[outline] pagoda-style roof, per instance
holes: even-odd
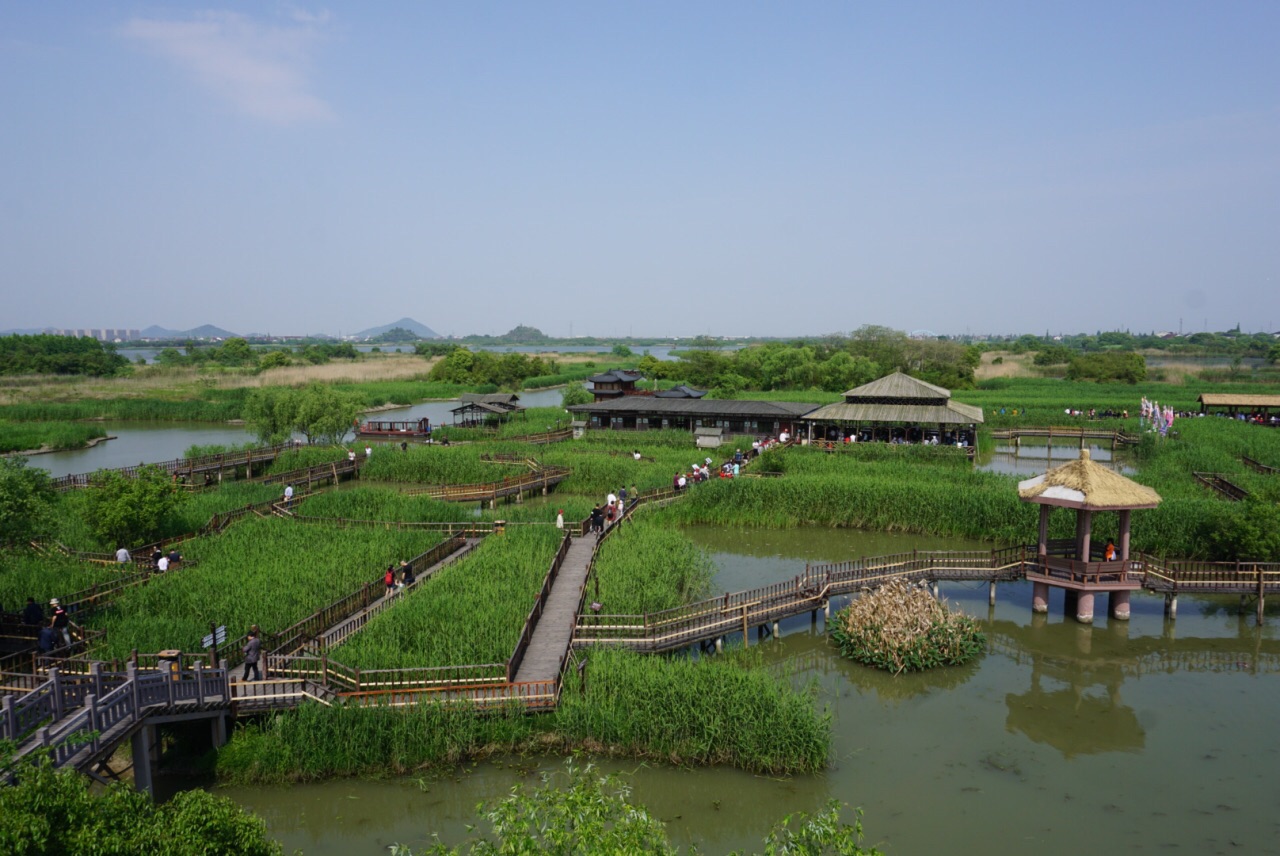
[[[899,372],[894,373],[845,392],[843,402],[833,403],[817,409],[805,416],[806,420],[832,422],[874,422],[932,424],[965,424],[982,423],[984,419],[982,408],[951,401],[951,391]]]
[[[587,380],[593,383],[634,383],[645,378],[641,372],[633,370],[615,369],[589,377]]]
[[[686,398],[699,399],[706,395],[707,390],[698,390],[686,385],[678,385],[670,389],[659,391],[655,393],[655,397],[662,398]]]
[[[1157,492],[1091,460],[1089,450],[1082,449],[1078,458],[1031,479],[1019,482],[1019,498],[1027,502],[1090,510],[1114,510],[1154,508],[1162,501]]]
[[[491,393],[487,394],[465,393],[459,396],[460,406],[451,409],[451,413],[485,414],[502,415],[524,410],[523,406],[519,404],[519,396],[513,393]]]

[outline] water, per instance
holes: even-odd
[[[192,445],[241,445],[256,441],[255,433],[243,426],[214,424],[199,422],[102,422],[103,429],[114,438],[90,448],[34,456],[29,459],[30,466],[47,470],[53,477],[90,472],[103,468],[134,466],[140,463],[168,461],[182,457]],[[408,407],[367,414],[368,419],[397,421],[416,420],[426,415],[434,424],[447,426],[453,417],[449,410],[459,405],[456,400],[426,402]],[[520,394],[522,404],[528,408],[560,406],[562,389],[551,389]],[[545,425],[530,421],[529,433],[545,430]],[[560,421],[567,425],[567,412]]]
[[[819,809],[828,798],[864,807],[867,838],[892,854],[1037,852],[1038,856],[1087,852],[1280,852],[1280,743],[1274,727],[1280,680],[1252,670],[1280,659],[1274,632],[1234,613],[1232,601],[1182,599],[1177,623],[1166,622],[1158,599],[1135,595],[1130,622],[1100,620],[1091,628],[1064,618],[1061,592],[1055,592],[1049,617],[1031,617],[1029,584],[1001,584],[996,607],[988,609],[986,585],[942,584],[943,596],[984,621],[994,649],[970,666],[896,678],[843,661],[806,615],[783,623],[781,636],[763,645],[769,662],[817,681],[823,702],[834,714],[833,764],[823,775],[780,779],[721,769],[680,770],[634,762],[600,764],[629,774],[636,799],[665,820],[676,842],[697,842],[710,854],[740,847],[757,849],[770,823],[790,811]],[[263,815],[286,848],[312,854],[378,854],[394,841],[424,846],[434,830],[449,842],[459,842],[478,802],[500,799],[515,783],[536,781],[534,771],[561,767],[560,758],[510,758],[423,780],[341,781],[283,788],[234,788],[221,791]],[[810,562],[927,548],[968,549],[973,542],[832,530],[761,531],[700,529],[689,532],[714,554],[721,588],[741,588],[792,575]],[[1216,657],[1216,671],[1202,667]]]
[[[485,347],[469,346],[473,350],[484,350],[496,353],[553,354],[599,354],[603,357],[611,357],[611,345],[571,346],[544,345],[540,346],[514,345]],[[632,348],[637,359],[648,354],[661,361],[674,360],[671,351],[689,347],[667,344],[644,347],[637,346]],[[133,363],[141,358],[152,364],[162,349],[151,347],[119,347],[116,351]],[[413,353],[413,345],[354,345],[357,352],[370,353],[375,346],[385,353]],[[725,351],[736,350],[741,346],[733,345],[720,349]]]
[[[1051,446],[1043,442],[1023,441],[1020,447],[1011,445],[999,445],[989,451],[979,453],[975,463],[975,469],[985,471],[1017,475],[1038,475],[1079,457],[1079,440]],[[1119,452],[1113,452],[1109,446],[1088,445],[1091,459],[1125,475],[1133,475],[1137,469]]]

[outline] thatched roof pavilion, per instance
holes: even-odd
[[[856,428],[867,425],[937,426],[939,433],[950,427],[966,426],[971,431],[984,421],[983,408],[952,401],[950,390],[898,372],[844,392],[844,401],[823,406],[803,417],[812,427],[837,425]]]
[[[460,406],[451,409],[455,424],[468,425],[480,424],[491,420],[502,421],[517,412],[523,413],[525,409],[519,402],[519,396],[513,393],[491,393],[487,394],[465,393],[460,396]]]
[[[1211,408],[1224,410],[1232,414],[1240,412],[1259,412],[1268,413],[1273,409],[1280,410],[1280,395],[1252,395],[1204,393],[1197,397],[1201,405],[1201,412],[1208,412]]]
[[[1018,490],[1021,501],[1039,504],[1038,572],[1028,572],[1028,578],[1034,580],[1033,611],[1047,612],[1048,585],[1079,591],[1077,619],[1087,623],[1093,619],[1093,591],[1111,592],[1111,610],[1114,618],[1129,618],[1129,591],[1141,586],[1128,578],[1131,510],[1155,508],[1161,501],[1160,494],[1091,460],[1089,450],[1081,449],[1079,458],[1019,484]],[[1098,511],[1119,513],[1120,546],[1097,551],[1091,545],[1092,514]],[[1048,540],[1048,523],[1051,510],[1054,506],[1076,509],[1076,536],[1070,544],[1051,544]]]

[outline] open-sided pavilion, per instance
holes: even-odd
[[[847,440],[918,443],[936,441],[953,445],[974,446],[976,441],[976,426],[985,420],[981,407],[951,401],[951,391],[899,372],[894,373],[845,392],[843,401],[821,407],[805,415],[810,441],[843,441]]]

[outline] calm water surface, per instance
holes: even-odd
[[[1270,625],[1261,629],[1235,612],[1236,601],[1182,598],[1177,623],[1165,621],[1158,599],[1137,595],[1129,623],[1101,619],[1090,629],[1064,617],[1059,593],[1047,618],[1032,619],[1028,584],[1001,584],[994,609],[987,605],[987,585],[943,584],[942,595],[986,624],[991,650],[974,665],[918,676],[889,677],[839,659],[808,615],[791,620],[762,648],[778,672],[814,680],[833,719],[833,764],[822,775],[781,779],[722,769],[680,770],[631,762],[600,765],[632,776],[635,798],[665,820],[677,842],[698,842],[709,854],[758,845],[771,822],[789,811],[818,809],[828,797],[864,807],[868,839],[895,854],[1061,854],[1130,852],[1277,853],[1280,844],[1280,743],[1274,723],[1280,704],[1280,647]],[[447,841],[460,841],[477,802],[497,799],[541,769],[557,769],[559,758],[488,761],[431,780],[347,781],[277,788],[234,788],[221,791],[263,815],[287,849],[313,854],[378,854],[394,841],[424,846],[434,831]],[[696,528],[690,535],[714,554],[721,589],[736,589],[791,576],[808,563],[916,549],[971,549],[974,542],[832,530],[724,530]]]

